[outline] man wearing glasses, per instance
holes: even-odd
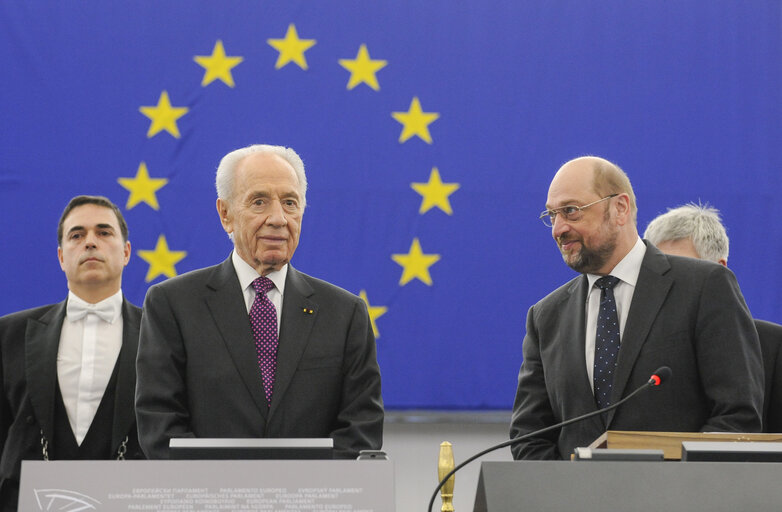
[[[569,459],[575,447],[588,445],[607,430],[759,432],[763,402],[763,371],[757,332],[734,275],[724,266],[690,258],[667,256],[638,236],[635,197],[628,178],[619,167],[599,157],[581,157],[564,164],[552,180],[541,221],[549,228],[567,266],[582,274],[556,290],[529,309],[510,434],[512,439],[613,404],[649,380],[650,375],[661,366],[671,367],[673,375],[665,385],[642,394],[611,412],[516,443],[511,449],[515,459]]]

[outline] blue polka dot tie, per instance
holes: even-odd
[[[600,303],[596,331],[593,380],[595,397],[598,408],[603,408],[609,406],[611,402],[611,394],[615,368],[620,345],[620,333],[616,302],[613,291],[614,286],[621,281],[613,276],[605,276],[595,281],[595,286],[601,289]]]
[[[277,361],[278,336],[277,323],[277,315],[275,307],[267,296],[267,292],[274,288],[274,283],[266,277],[258,277],[252,283],[256,296],[249,313],[251,327],[255,338],[258,362],[267,401],[267,406],[271,404]]]

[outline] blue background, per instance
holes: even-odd
[[[692,201],[708,202],[721,210],[732,242],[729,265],[737,275],[754,317],[782,322],[780,274],[780,60],[782,5],[778,0],[673,2],[609,0],[486,1],[420,0],[125,2],[4,0],[0,12],[0,315],[65,298],[65,280],[56,258],[56,222],[69,198],[82,193],[106,195],[122,207],[130,228],[133,255],[124,275],[123,292],[139,306],[150,283],[144,280],[149,267],[136,251],[151,250],[162,233],[171,250],[188,252],[176,266],[177,274],[223,261],[232,249],[215,212],[214,172],[221,156],[234,148],[260,142],[293,146],[304,159],[310,185],[301,241],[293,266],[357,293],[365,289],[371,305],[389,308],[377,321],[384,397],[389,408],[476,409],[510,408],[514,396],[527,308],[574,274],[562,261],[548,230],[538,220],[552,175],[562,163],[578,155],[597,154],[618,163],[629,174],[637,195],[639,231],[666,208]],[[140,106],[154,106],[165,89],[174,105],[190,108],[178,122],[180,139],[165,132],[147,138],[150,120],[139,112]],[[143,203],[127,210],[128,192],[116,179],[133,177],[143,161],[152,177],[170,180],[157,194],[160,210]],[[232,72],[235,88],[218,80],[202,88],[204,69],[193,61],[195,55],[210,55],[218,38],[229,55],[245,58]],[[452,216],[437,208],[418,214],[422,198],[409,184],[427,182],[432,168],[437,166],[444,182],[461,185],[450,197]],[[415,237],[426,253],[442,256],[430,269],[431,287],[417,279],[400,286],[401,268],[390,255],[407,253]],[[355,58],[361,44],[389,65],[377,72],[379,92],[363,84],[347,90],[350,74],[337,60]],[[431,145],[416,136],[400,144],[401,125],[390,114],[408,110],[413,97],[419,97],[423,110],[441,114],[430,126]],[[283,37],[292,22],[301,38],[317,40],[306,53],[307,71],[292,63],[275,70],[278,53],[266,40]]]

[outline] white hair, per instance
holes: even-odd
[[[647,227],[643,237],[655,245],[664,242],[690,238],[700,258],[715,262],[722,260],[727,261],[729,252],[729,239],[721,220],[719,210],[708,205],[691,203],[671,209],[651,221]]]
[[[306,199],[307,181],[303,162],[299,155],[292,149],[287,147],[262,144],[256,144],[232,151],[222,158],[217,169],[215,182],[218,198],[230,203],[233,198],[234,192],[235,172],[238,165],[245,157],[257,153],[271,153],[279,156],[286,160],[293,168],[297,177],[300,189],[302,208],[306,207]]]

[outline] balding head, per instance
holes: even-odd
[[[637,210],[636,199],[629,179],[624,171],[617,165],[603,158],[595,156],[583,156],[571,160],[565,163],[559,170],[552,181],[552,187],[559,176],[569,179],[579,179],[584,187],[589,187],[598,197],[605,197],[612,194],[627,194],[631,210],[633,223],[637,223]]]
[[[575,270],[583,273],[606,274],[630,251],[637,240],[635,196],[628,178],[618,166],[602,158],[587,156],[574,159],[564,164],[557,172],[550,185],[546,206],[553,221],[552,232],[566,263]]]

